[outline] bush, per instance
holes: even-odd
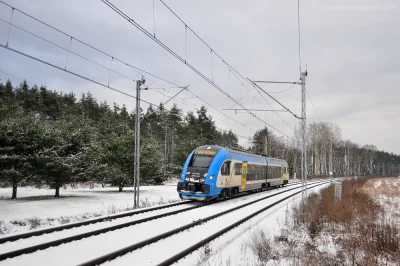
[[[342,182],[342,199],[338,201],[334,199],[334,184],[322,190],[320,194],[309,194],[306,205],[307,207],[305,219],[303,219],[299,206],[295,207],[293,219],[295,228],[305,228],[308,235],[312,241],[304,250],[307,254],[307,263],[312,263],[309,255],[318,261],[326,261],[332,259],[327,257],[315,247],[315,239],[325,237],[320,235],[322,231],[334,238],[339,253],[337,255],[341,262],[349,261],[351,265],[378,265],[385,262],[400,262],[400,229],[389,215],[385,214],[384,209],[369,195],[362,188],[366,181],[375,177],[368,177],[355,180],[346,180]]]

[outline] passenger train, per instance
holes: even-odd
[[[288,182],[288,163],[284,160],[248,153],[243,151],[212,145],[204,145],[197,148],[191,152],[187,158],[181,173],[179,181],[177,185],[177,190],[181,199],[200,201],[206,201],[229,198],[238,193],[246,191],[260,191],[271,186],[285,186]]]

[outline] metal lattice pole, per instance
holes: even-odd
[[[144,80],[137,80],[136,83],[136,103],[135,124],[135,146],[134,161],[135,159],[134,166],[134,208],[138,208],[139,206],[139,198],[140,176],[140,87],[144,82]]]
[[[302,167],[301,165],[302,171],[302,207],[303,217],[305,217],[306,206],[307,192],[307,138],[306,111],[306,96],[305,85],[306,81],[307,71],[301,73],[302,99],[302,133],[302,161],[301,159]]]

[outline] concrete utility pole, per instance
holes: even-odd
[[[307,145],[306,140],[307,142],[307,138],[306,111],[306,94],[305,87],[306,81],[307,71],[301,73],[302,98],[302,160],[301,158],[302,167],[301,165],[302,171],[302,207],[303,217],[305,217],[306,206],[307,192]]]
[[[144,79],[140,80],[136,80],[136,104],[135,125],[135,146],[134,150],[135,154],[134,159],[135,157],[134,168],[134,209],[139,208],[139,198],[140,176],[140,95],[141,85],[145,83]],[[147,88],[144,89],[147,90]]]

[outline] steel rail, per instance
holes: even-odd
[[[136,220],[107,227],[67,237],[47,242],[8,252],[0,254],[0,261],[4,260],[8,258],[13,258],[25,254],[33,253],[34,252],[74,241],[89,237],[94,236],[123,228],[142,223],[161,218],[169,216],[194,209],[207,206],[221,202],[226,202],[224,201],[235,199],[242,196],[249,195],[247,194],[243,195],[227,199],[227,200],[215,202],[208,204],[201,204],[191,207],[177,210]],[[297,187],[295,188],[274,194],[269,197],[291,190],[297,189]],[[266,191],[275,189],[275,187],[271,187],[271,188],[266,190]],[[298,183],[287,185],[289,186],[298,185]],[[180,203],[183,204],[183,202]]]
[[[3,244],[7,242],[11,242],[32,237],[55,232],[62,231],[68,229],[75,228],[101,222],[109,221],[111,219],[117,219],[144,213],[158,210],[177,206],[194,202],[190,201],[184,201],[181,202],[169,204],[147,208],[140,210],[131,211],[129,212],[106,216],[79,222],[72,223],[54,227],[38,230],[28,232],[14,235],[0,238],[0,244]],[[288,186],[299,184],[299,182],[291,182]],[[186,210],[185,208],[180,211]]]
[[[206,222],[229,213],[248,206],[269,198],[285,193],[292,190],[299,189],[299,187],[279,192],[244,204],[221,212],[193,222],[169,231],[134,244],[115,251],[80,264],[77,266],[92,266],[100,264],[114,259],[118,257],[141,248],[147,245],[153,244],[158,241],[179,233]],[[324,184],[330,182],[321,182],[315,182],[318,184],[309,188]],[[285,198],[285,199],[289,198],[294,195],[301,193],[301,191],[299,191]],[[168,263],[164,265],[169,265]]]
[[[84,221],[73,223],[63,225],[29,232],[0,238],[0,244],[2,244],[10,241],[10,242],[28,238],[33,236],[37,236],[64,230],[92,224],[100,222],[108,221],[110,219],[114,219],[126,217],[144,213],[162,209],[168,208],[185,204],[191,203],[191,201],[184,201],[181,202],[163,205],[134,211],[101,217]]]
[[[186,249],[162,262],[156,265],[159,266],[163,266],[170,265],[178,261],[206,244],[210,242],[234,228],[254,217],[259,214],[273,207],[298,194],[303,193],[300,191],[290,195],[271,204],[249,215],[217,232],[210,236],[200,241]],[[324,184],[328,184],[331,182],[322,182],[307,188],[310,189]]]

